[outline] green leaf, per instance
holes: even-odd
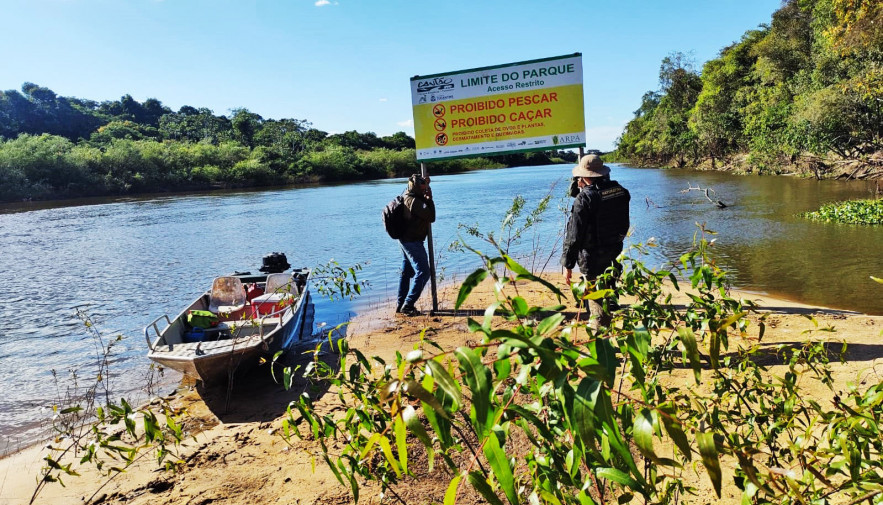
[[[725,328],[735,323],[744,317],[749,313],[745,311],[735,313],[730,316],[724,320],[720,322],[719,328]]]
[[[288,366],[289,367],[284,367],[283,372],[283,384],[285,391],[290,391],[293,379],[293,372],[292,367]]]
[[[386,459],[389,464],[395,472],[397,477],[401,477],[402,471],[396,459],[393,454],[389,440],[385,437],[381,437],[379,440],[379,444]]]
[[[492,426],[493,420],[489,413],[491,407],[490,388],[492,377],[491,371],[482,362],[479,356],[473,349],[466,347],[460,347],[455,350],[455,355],[459,363],[460,369],[463,373],[463,377],[472,394],[472,407],[474,411],[474,423],[480,436],[484,436]]]
[[[636,491],[642,492],[642,488],[640,484],[629,476],[629,474],[615,468],[605,467],[595,469],[595,475],[600,478],[612,481]]]
[[[600,290],[592,291],[586,295],[582,296],[582,299],[587,300],[597,300],[602,299],[613,293],[613,290],[609,289],[602,289]]]
[[[369,454],[373,447],[382,437],[381,433],[373,433],[368,439],[365,444],[360,453],[359,458],[360,460],[364,459]]]
[[[538,325],[536,331],[539,336],[544,336],[551,331],[559,326],[561,322],[565,319],[565,315],[559,312],[558,312],[542,320]]]
[[[539,489],[539,495],[546,501],[544,502],[553,505],[562,505],[561,501],[555,496],[549,492],[543,489]]]
[[[597,401],[597,397],[601,390],[601,382],[590,378],[585,378],[580,383],[576,392],[573,396],[573,413],[569,416],[572,424],[576,429],[576,433],[583,446],[584,452],[591,452],[595,449],[596,439],[595,426],[598,422],[595,418],[595,406]],[[568,388],[561,390],[566,394],[571,392],[572,390]]]
[[[721,341],[720,336],[718,332],[711,332],[710,336],[709,349],[709,359],[713,368],[716,370],[720,368],[720,364],[719,360],[721,347]]]
[[[691,329],[682,327],[678,329],[678,333],[684,346],[689,362],[693,370],[696,383],[699,384],[701,380],[701,357],[698,350],[698,345],[696,341],[695,335]]]
[[[344,475],[341,474],[338,468],[331,460],[327,454],[323,452],[322,456],[328,466],[338,481],[342,486],[346,486],[347,482],[344,482]],[[344,468],[344,473],[349,479],[349,476]],[[358,490],[356,487],[356,493]]]
[[[484,332],[484,327],[479,323],[470,317],[467,320],[467,327],[471,333]]]
[[[442,416],[437,410],[432,409],[427,403],[422,403],[423,410],[430,425],[436,434],[442,449],[447,449],[453,446],[455,443],[452,433],[452,421],[449,414],[452,401],[440,392],[430,395],[434,398],[436,403],[441,409]],[[424,391],[435,390],[435,382],[432,376],[424,375],[422,382],[422,387]],[[445,451],[442,451],[442,456],[449,465],[451,464],[450,460]],[[456,469],[456,466],[452,466],[451,469]]]
[[[491,326],[493,318],[496,313],[497,309],[501,306],[501,302],[498,301],[491,304],[485,309],[483,327],[485,329],[485,333],[489,336],[491,335]]]
[[[402,417],[407,427],[424,445],[427,449],[431,450],[433,444],[428,434],[420,421],[419,417],[415,408],[409,405],[404,408],[402,412]]]
[[[464,474],[460,473],[451,481],[449,485],[445,494],[444,501],[444,505],[455,505],[456,501],[457,492],[459,487],[459,484]]]
[[[697,441],[702,458],[702,462],[708,473],[719,499],[721,496],[722,474],[717,448],[715,444],[713,432],[705,432],[699,431],[696,433]]]
[[[672,403],[668,402],[660,406],[659,409],[664,414],[660,416],[664,427],[676,446],[688,461],[692,461],[692,451],[685,433],[682,428],[677,418],[677,411],[675,407]]]
[[[405,424],[402,417],[397,417],[394,422],[394,428],[396,444],[396,448],[398,453],[398,460],[404,473],[408,473],[408,461],[407,440],[406,442],[407,434]]]
[[[634,441],[641,453],[646,457],[652,460],[657,459],[653,446],[654,427],[655,423],[652,410],[647,409],[642,409],[635,418],[634,423]]]
[[[613,385],[619,363],[617,356],[616,348],[613,346],[610,338],[598,338],[589,345],[593,355],[597,357],[599,364],[603,366],[606,372],[605,383],[612,387]]]
[[[406,381],[403,390],[410,397],[419,399],[420,400],[441,416],[446,419],[450,418],[448,413],[434,395],[428,391],[418,382],[415,380],[411,379]]]
[[[516,316],[523,318],[527,316],[529,311],[529,307],[526,301],[522,297],[518,296],[511,299],[513,310]]]
[[[435,360],[429,360],[426,364],[427,373],[432,376],[439,388],[452,402],[452,411],[458,410],[462,402],[462,398],[457,384],[440,363]]]
[[[512,258],[507,255],[504,258],[506,262],[507,267],[512,271],[518,275],[526,275],[528,276],[532,274],[524,267]]]
[[[668,277],[670,281],[673,285],[676,291],[680,291],[677,279],[674,273],[672,273],[674,272],[670,273]]]
[[[510,504],[511,505],[519,505],[520,503],[516,490],[514,477],[507,456],[499,444],[499,440],[494,432],[491,432],[484,443],[484,453],[493,471],[494,475],[502,488]]]
[[[467,479],[468,481],[479,494],[491,505],[503,505],[502,502],[493,490],[484,477],[484,475],[477,471],[473,471],[468,474]]]
[[[459,309],[474,288],[478,286],[488,275],[488,271],[485,269],[478,269],[468,276],[462,283],[455,305],[455,309]]]
[[[166,411],[165,416],[166,424],[171,431],[174,435],[179,442],[183,437],[182,430],[183,428],[176,423],[175,416],[170,412]]]
[[[506,256],[505,258],[507,267],[516,274],[516,280],[526,280],[542,284],[555,294],[559,299],[564,296],[559,287],[540,277],[535,276],[522,266],[510,257]]]
[[[642,476],[635,463],[634,459],[614,417],[614,411],[609,392],[603,388],[602,383],[587,377],[582,380],[573,401],[573,413],[570,417],[571,423],[577,426],[577,432],[584,443],[584,448],[586,452],[598,452],[593,445],[585,444],[587,436],[591,440],[597,437],[601,440],[601,452],[603,457],[609,460],[611,455],[605,443],[614,448],[621,458],[622,462],[636,478],[643,482]]]

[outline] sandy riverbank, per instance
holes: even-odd
[[[110,481],[87,468],[81,477],[65,478],[66,488],[53,483],[38,496],[37,503],[80,504],[86,502],[169,505],[216,503],[243,504],[305,504],[352,503],[348,490],[340,486],[325,465],[315,444],[295,439],[290,447],[277,434],[287,406],[304,389],[298,383],[290,392],[273,383],[265,369],[259,369],[235,384],[228,405],[225,390],[202,391],[183,385],[172,401],[189,412],[188,428],[197,435],[183,446],[184,468],[175,474],[158,471],[149,458]],[[813,316],[819,328],[832,327],[835,333],[813,333],[813,338],[849,342],[848,363],[832,365],[836,383],[843,386],[862,377],[877,383],[883,373],[883,316],[871,316],[845,311],[812,307],[744,292],[741,296],[755,300],[767,315],[765,344],[802,342],[816,326],[805,316]],[[465,310],[456,313],[451,310],[455,294],[450,290],[440,293],[440,313],[409,318],[395,317],[390,307],[380,307],[356,318],[346,331],[351,345],[367,356],[379,355],[389,360],[397,350],[407,352],[420,340],[421,331],[434,340],[452,348],[473,340],[466,328],[466,315],[482,314],[492,296],[489,286],[481,286],[467,302]],[[0,505],[27,504],[37,483],[45,448],[37,445],[0,460]],[[441,503],[447,481],[442,477],[425,476],[402,485],[399,493],[407,503]],[[547,294],[529,285],[519,292],[533,304],[545,304]],[[359,503],[380,503],[377,488],[365,487]],[[330,412],[338,401],[335,395],[325,395],[320,401]],[[734,491],[726,491],[721,503],[739,503]],[[806,384],[810,395],[815,387],[822,389],[820,385]],[[478,503],[466,497],[459,504]],[[422,309],[428,308],[428,296],[424,296]],[[560,275],[549,279],[561,283]]]

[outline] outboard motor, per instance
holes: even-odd
[[[287,260],[285,253],[275,252],[272,253],[268,254],[263,257],[262,266],[259,270],[267,274],[274,273],[281,273],[291,267]]]

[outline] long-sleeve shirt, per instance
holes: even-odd
[[[425,240],[428,234],[430,224],[434,222],[436,217],[436,209],[433,201],[422,196],[409,191],[404,194],[404,203],[406,208],[405,215],[407,226],[400,240],[405,242]]]

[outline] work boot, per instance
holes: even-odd
[[[413,305],[405,305],[400,308],[400,313],[408,317],[412,317],[421,315],[421,312],[416,309]]]

